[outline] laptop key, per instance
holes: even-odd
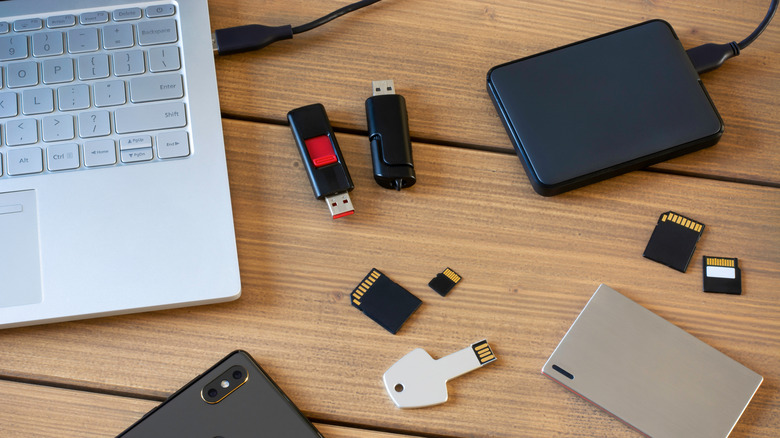
[[[148,53],[149,63],[149,68],[151,72],[158,72],[180,70],[180,55],[178,46],[166,46],[164,47],[151,48]]]
[[[6,71],[7,75],[7,84],[9,88],[26,87],[36,85],[39,83],[37,62],[32,61],[28,61],[26,62],[19,62],[11,64],[8,64]]]
[[[146,8],[146,15],[151,18],[174,15],[175,11],[175,7],[172,5],[159,5],[155,6],[150,6]]]
[[[22,94],[22,104],[23,114],[28,115],[49,113],[54,111],[54,103],[52,90],[47,88],[35,88],[24,90]]]
[[[115,131],[119,134],[123,134],[162,129],[177,128],[184,127],[186,123],[185,107],[183,102],[171,102],[169,103],[162,103],[119,108],[115,112]]]
[[[130,163],[144,161],[148,161],[153,159],[153,155],[152,148],[144,148],[142,149],[136,149],[121,151],[121,159],[123,163]]]
[[[185,131],[175,131],[162,133],[157,136],[157,143],[158,157],[163,159],[172,158],[176,158],[188,156],[190,152],[188,140],[188,133]]]
[[[67,27],[74,26],[76,22],[74,15],[62,15],[58,16],[47,17],[47,27],[52,29],[57,28]]]
[[[147,135],[136,135],[136,136],[121,138],[119,142],[120,150],[124,151],[125,150],[147,148],[152,148],[152,141],[151,136]]]
[[[18,114],[17,97],[15,93],[9,92],[0,93],[0,118],[14,117]]]
[[[6,61],[24,59],[28,57],[27,36],[12,35],[10,36],[0,37],[0,61]]]
[[[183,97],[182,78],[181,74],[165,74],[163,75],[156,75],[133,78],[129,83],[131,101],[135,103],[161,100],[165,100]]]
[[[35,18],[29,19],[23,19],[15,21],[13,24],[14,31],[21,32],[31,31],[40,29],[43,27],[43,23],[41,19]]]
[[[60,55],[64,53],[63,37],[63,33],[55,31],[53,32],[44,32],[33,34],[33,57],[42,57]]]
[[[43,141],[49,142],[74,139],[74,116],[59,114],[46,117],[42,120],[42,133]]]
[[[144,54],[142,50],[132,50],[128,51],[118,52],[113,55],[114,65],[114,74],[117,76],[124,76],[141,74],[145,72],[145,67]]]
[[[106,139],[108,140],[99,140],[86,142],[84,145],[84,164],[88,167],[96,167],[116,164],[116,152],[114,140]]]
[[[96,107],[104,107],[126,104],[125,82],[121,80],[113,80],[111,81],[105,81],[94,84],[94,102]]]
[[[73,60],[69,58],[57,58],[53,59],[48,59],[43,62],[42,67],[43,82],[46,84],[52,84],[70,82],[75,79],[74,72]]]
[[[83,84],[58,87],[57,94],[59,105],[59,110],[64,111],[82,109],[90,108],[90,100],[89,87]]]
[[[116,25],[108,25],[103,28],[103,47],[106,49],[128,48],[134,46],[134,32],[132,24],[118,24]]]
[[[80,80],[88,80],[92,79],[105,78],[109,76],[109,62],[107,54],[91,54],[78,57],[78,74]]]
[[[8,174],[13,176],[16,175],[21,175],[39,173],[43,171],[43,167],[42,150],[37,147],[30,147],[32,148],[15,149],[9,150],[7,156]]]
[[[37,119],[28,118],[26,119],[19,119],[6,123],[6,144],[9,146],[16,146],[36,143],[38,141],[37,128]]]
[[[145,22],[140,22],[137,27],[138,31],[138,41],[140,45],[152,45],[176,42],[178,39],[176,23],[175,19],[161,19],[159,20],[153,20]]]
[[[78,115],[79,131],[79,136],[82,138],[89,138],[109,135],[111,132],[109,112],[102,110],[97,111],[83,112]]]
[[[70,53],[83,53],[98,50],[98,28],[81,28],[67,31],[68,49]]]
[[[107,12],[103,11],[94,12],[82,13],[79,18],[82,25],[86,25],[104,23],[108,21],[109,16]]]
[[[78,144],[72,143],[60,144],[49,146],[47,149],[47,159],[48,169],[51,171],[55,171],[75,169],[80,166],[80,159],[79,155]]]
[[[118,22],[121,21],[140,19],[142,16],[142,12],[140,8],[126,8],[124,9],[115,10],[112,15],[113,16],[113,20]]]

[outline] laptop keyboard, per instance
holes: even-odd
[[[126,8],[114,10],[0,21],[0,179],[68,171],[156,162],[190,156],[190,141],[187,129],[185,83],[177,12],[174,5],[157,5],[144,8]]]

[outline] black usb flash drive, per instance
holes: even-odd
[[[354,187],[353,183],[323,105],[318,103],[298,108],[290,111],[287,116],[300,154],[316,198],[325,200],[334,219],[353,214],[354,210],[352,203],[348,194]]]
[[[408,125],[408,117],[404,97],[395,93],[394,85],[392,80],[372,81],[373,96],[367,99],[365,104],[374,175],[376,181],[380,186],[398,190],[415,185],[416,177],[413,163],[411,142]]]

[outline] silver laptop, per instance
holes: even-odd
[[[728,436],[763,381],[761,376],[602,283],[542,369],[542,373],[646,435],[655,437],[708,438]]]
[[[207,0],[129,2],[120,0],[0,0],[0,274],[0,328],[233,300],[240,295],[240,283],[208,13]]]

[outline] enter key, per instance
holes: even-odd
[[[130,90],[131,102],[136,103],[182,98],[184,94],[181,74],[173,74],[155,75],[139,77],[134,78],[130,80]]]

